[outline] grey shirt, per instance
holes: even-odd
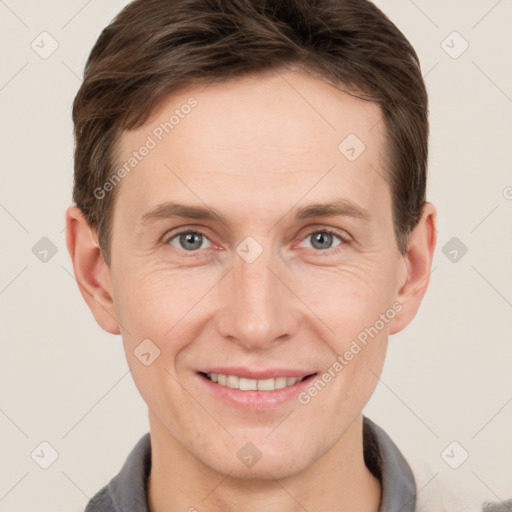
[[[416,512],[416,486],[411,469],[397,447],[385,431],[369,419],[364,416],[363,421],[363,436],[364,458],[367,467],[380,481],[382,485],[382,500],[379,512]],[[146,433],[136,444],[127,458],[119,473],[90,500],[84,512],[149,512],[147,501],[147,481],[151,467],[151,451],[150,434]]]

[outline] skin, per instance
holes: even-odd
[[[363,463],[362,410],[373,393],[385,359],[388,336],[402,330],[414,318],[427,288],[436,238],[436,209],[427,202],[420,221],[410,236],[406,255],[400,254],[393,230],[390,189],[384,177],[385,128],[378,105],[360,100],[318,79],[290,69],[253,75],[215,85],[188,87],[167,97],[142,127],[122,134],[118,159],[121,164],[140,146],[155,127],[193,96],[199,104],[117,185],[110,267],[103,262],[96,235],[74,205],[67,210],[67,242],[80,290],[100,326],[111,334],[121,334],[133,378],[148,407],[152,449],[152,464],[148,499],[151,512],[183,511],[193,507],[201,511],[379,511],[382,488]],[[402,309],[307,406],[293,399],[276,408],[251,412],[230,406],[208,393],[196,369],[208,366],[245,366],[249,368],[305,368],[323,373],[363,330],[372,325],[394,304],[401,304]],[[211,208],[225,216],[226,223],[208,220],[165,218],[143,225],[140,220],[145,212],[169,199]],[[368,220],[345,215],[297,220],[293,214],[299,207],[345,198],[368,211]],[[337,147],[352,132],[367,146],[357,160],[350,162]],[[147,367],[136,358],[133,351],[147,337],[161,350],[160,356]],[[235,250],[248,235],[254,238],[264,251],[253,263],[247,263]],[[249,441],[263,453],[257,464],[248,469],[236,454]],[[199,249],[187,250],[176,231],[205,232]],[[314,244],[314,235],[328,228],[336,233],[325,250]]]

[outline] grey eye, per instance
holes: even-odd
[[[187,251],[194,251],[201,248],[204,241],[210,243],[206,237],[206,236],[199,232],[191,231],[185,231],[175,235],[170,239],[168,243],[180,249],[183,249]],[[178,245],[173,243],[174,240],[177,240]]]
[[[311,239],[311,246],[315,249],[321,250],[332,249],[333,238],[337,238],[342,244],[343,242],[339,236],[335,234],[328,231],[316,231],[309,234],[305,237],[305,240]]]

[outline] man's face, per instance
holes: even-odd
[[[393,329],[393,306],[406,276],[393,231],[391,194],[384,179],[385,129],[379,106],[356,98],[310,76],[291,71],[260,74],[215,85],[190,87],[167,98],[144,126],[123,134],[117,161],[120,167],[145,143],[152,147],[117,187],[109,275],[115,310],[133,377],[150,411],[150,420],[205,465],[221,473],[244,477],[278,478],[300,472],[329,451],[349,429],[374,391],[383,364],[388,335]],[[161,207],[173,201],[216,213],[221,219],[170,217],[171,209]],[[241,387],[259,387],[263,390],[239,390],[207,380],[206,373],[244,377]],[[309,206],[329,203],[345,206],[344,211],[328,216],[299,214]],[[181,115],[168,134],[157,129],[178,110]],[[311,391],[312,385],[330,370],[331,380]],[[281,377],[303,377],[318,374],[295,384]],[[263,456],[251,469],[248,461],[259,452]],[[192,108],[182,108],[192,96],[198,103]],[[226,384],[237,387],[241,381],[231,377]]]

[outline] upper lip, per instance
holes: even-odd
[[[281,377],[291,377],[302,378],[316,373],[315,371],[299,369],[285,368],[263,369],[258,370],[245,368],[245,367],[211,367],[199,370],[200,373],[219,374],[236,376],[249,379],[260,380]]]

